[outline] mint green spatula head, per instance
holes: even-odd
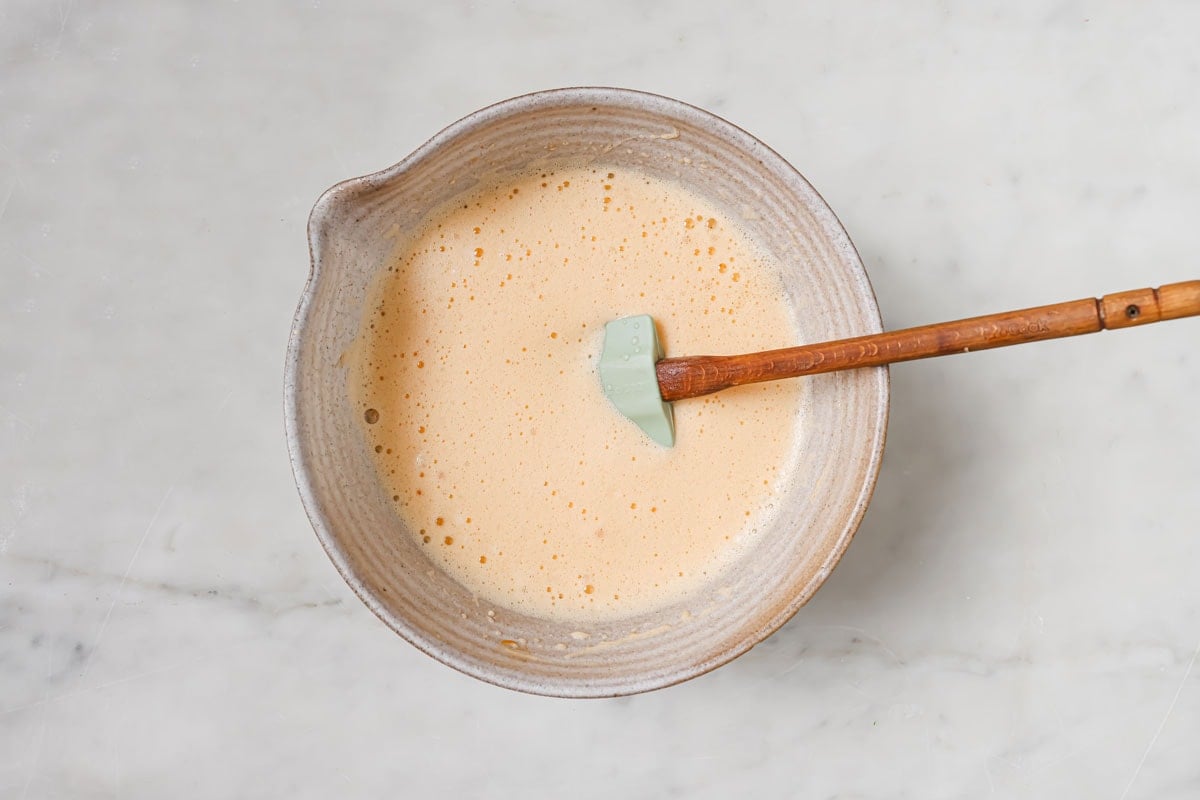
[[[673,447],[675,435],[672,406],[661,399],[655,365],[664,355],[652,317],[648,315],[638,315],[615,320],[606,325],[603,349],[599,364],[600,377],[605,394],[621,413],[633,421],[655,441],[666,447]]]

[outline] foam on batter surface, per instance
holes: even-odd
[[[760,384],[675,404],[677,443],[672,449],[658,446],[613,408],[602,392],[596,370],[606,321],[643,312],[656,318],[667,355],[723,354],[795,345],[795,329],[779,270],[728,214],[678,186],[633,172],[601,167],[545,170],[481,187],[446,207],[398,248],[395,261],[373,286],[350,366],[351,399],[374,453],[378,474],[410,532],[433,560],[483,600],[537,616],[595,621],[636,614],[669,604],[700,589],[757,536],[770,516],[797,449],[800,381]]]

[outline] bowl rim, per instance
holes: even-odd
[[[706,109],[661,94],[624,88],[599,86],[579,86],[542,90],[514,96],[476,110],[446,126],[398,162],[378,171],[338,182],[318,196],[306,224],[311,267],[290,326],[284,373],[284,413],[285,435],[292,472],[305,511],[322,548],[351,590],[384,624],[421,652],[460,672],[493,685],[534,695],[569,698],[604,698],[631,695],[676,685],[707,673],[738,658],[786,624],[826,581],[858,530],[876,487],[886,441],[890,404],[890,373],[887,366],[872,368],[879,378],[876,416],[872,430],[873,444],[863,483],[841,537],[827,555],[816,576],[779,611],[732,646],[699,663],[681,664],[651,679],[634,676],[607,684],[603,691],[589,691],[585,684],[521,677],[519,673],[482,668],[477,663],[425,636],[381,605],[352,569],[314,489],[298,423],[298,377],[301,341],[305,338],[310,307],[321,275],[320,256],[324,247],[323,221],[344,197],[389,183],[420,165],[443,145],[489,122],[539,109],[570,105],[614,105],[669,110],[702,126],[721,129],[723,135],[738,141],[743,150],[755,149],[763,166],[795,181],[820,202],[811,210],[823,223],[839,232],[856,262],[859,294],[869,326],[882,331],[882,322],[877,299],[859,252],[832,208],[800,172],[780,154],[737,125]]]

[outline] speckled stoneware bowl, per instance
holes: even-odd
[[[741,129],[700,109],[661,96],[609,88],[572,88],[522,96],[485,108],[451,125],[398,164],[375,174],[342,182],[318,199],[309,223],[312,270],[294,321],[287,358],[285,396],[287,438],[299,491],[317,534],[340,573],[373,612],[410,643],[448,665],[488,682],[527,692],[568,697],[616,696],[660,688],[697,676],[739,656],[781,626],[814,594],[843,554],[869,502],[884,446],[889,387],[886,367],[812,376],[803,395],[799,465],[776,522],[740,560],[695,596],[655,613],[594,625],[547,621],[484,604],[434,566],[407,532],[375,474],[371,454],[348,396],[344,355],[356,337],[367,287],[393,254],[397,235],[420,224],[425,213],[474,185],[480,176],[522,171],[532,165],[564,162],[628,168],[680,182],[741,218],[750,234],[786,267],[787,293],[797,312],[799,344],[881,331],[878,310],[862,264],[842,226],[815,190],[782,158]],[[513,533],[520,536],[523,520],[511,519]]]

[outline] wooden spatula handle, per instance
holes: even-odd
[[[738,385],[861,367],[866,367],[1065,337],[1189,316],[1200,315],[1200,281],[1190,281],[1149,289],[1140,289],[1028,309],[1007,312],[836,341],[742,355],[724,356],[698,356],[661,359],[655,367],[663,400],[667,401],[696,397]]]

